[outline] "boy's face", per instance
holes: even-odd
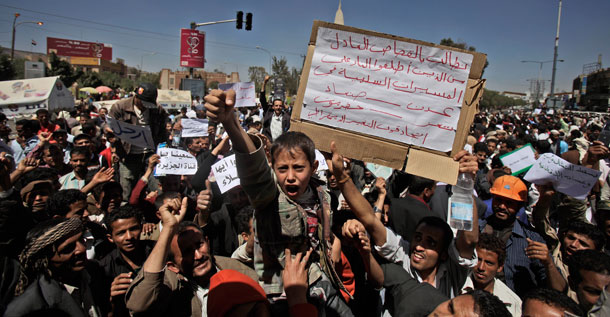
[[[295,149],[288,150],[280,150],[275,155],[275,161],[273,168],[278,180],[278,182],[283,192],[291,199],[296,199],[304,193],[308,185],[310,178],[317,167],[317,160],[312,167],[304,152],[300,149]]]
[[[444,260],[446,251],[442,245],[444,232],[439,228],[430,226],[425,223],[421,223],[416,229],[411,242],[410,257],[412,267],[421,272],[431,271],[440,261]]]
[[[108,235],[109,241],[114,244],[122,251],[128,253],[134,251],[138,246],[140,239],[140,234],[142,230],[142,226],[139,222],[137,218],[133,217],[132,218],[118,219],[111,224],[111,229],[112,233]]]

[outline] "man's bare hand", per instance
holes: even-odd
[[[459,173],[468,173],[475,174],[478,170],[478,163],[476,157],[465,150],[462,150],[454,156],[454,160],[459,162]]]
[[[197,198],[197,209],[201,212],[208,212],[211,205],[212,199],[212,195],[211,184],[209,180],[206,180],[205,183],[206,189],[201,191],[198,195]]]
[[[131,277],[132,273],[130,272],[128,273],[122,273],[115,277],[112,283],[111,282],[110,296],[113,297],[121,295],[124,295],[127,291],[129,287],[131,282],[133,281]]]

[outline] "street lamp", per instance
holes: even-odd
[[[553,60],[543,61],[535,61],[523,60],[520,62],[525,63],[535,63],[539,64],[539,69],[537,83],[537,87],[540,87],[541,75],[543,64],[553,62]],[[539,91],[536,97],[538,101],[540,98],[539,94],[541,93]],[[561,59],[556,61],[563,62],[564,62],[564,60]]]
[[[43,25],[43,22],[39,21],[27,21],[16,23],[17,18],[20,16],[20,13],[15,13],[14,18],[12,32],[12,36],[11,55],[11,60],[13,60],[14,56],[14,49],[15,41],[16,27],[21,24],[29,23],[36,24],[40,26]]]
[[[256,48],[265,51],[269,56],[269,74],[273,73],[272,72],[271,66],[272,64],[272,56],[271,52],[264,48],[260,46],[256,46]]]

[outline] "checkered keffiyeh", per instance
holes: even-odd
[[[38,253],[45,248],[61,240],[66,237],[68,237],[83,230],[83,224],[80,218],[73,217],[75,218],[70,218],[58,224],[51,228],[46,232],[30,242],[24,249],[18,258],[22,264],[26,263]]]

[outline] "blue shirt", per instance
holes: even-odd
[[[25,141],[25,146],[23,149],[17,140],[13,140],[10,144],[11,148],[13,151],[13,155],[15,160],[15,164],[18,164],[22,159],[26,158],[27,154],[31,152],[36,146],[38,144],[39,140],[37,136],[34,136]]]
[[[504,280],[505,284],[521,297],[531,290],[540,287],[546,287],[546,279],[547,281],[546,271],[542,263],[538,260],[532,260],[527,257],[525,250],[528,245],[526,238],[539,242],[546,243],[543,239],[532,227],[525,224],[518,220],[515,220],[513,228],[509,238],[506,243],[506,258],[504,266]],[[481,233],[487,224],[487,218],[479,219],[479,227]]]

